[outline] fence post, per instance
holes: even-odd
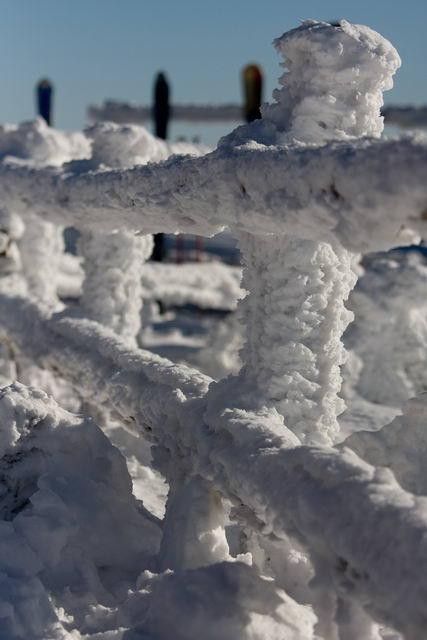
[[[113,330],[119,335],[128,340],[131,345],[136,346],[136,337],[140,329],[142,296],[141,274],[144,262],[148,259],[152,249],[152,236],[148,235],[137,236],[130,232],[120,231],[108,233],[85,231],[80,237],[79,246],[84,262],[83,266],[85,275],[80,303],[86,317],[97,321]]]
[[[24,233],[19,242],[23,272],[26,279],[30,296],[44,304],[56,309],[60,303],[57,292],[60,264],[65,248],[62,226],[58,226],[44,220],[36,214],[26,216]]]
[[[260,118],[261,118],[260,108],[262,100],[263,77],[260,68],[254,64],[250,64],[245,67],[242,73],[244,96],[244,117],[247,123]]]
[[[168,83],[164,73],[161,72],[157,75],[154,87],[153,112],[155,127],[155,133],[156,137],[166,140],[170,115],[170,107],[169,98],[170,92]],[[163,261],[165,254],[165,239],[163,233],[154,234],[154,246],[151,258],[155,261]]]
[[[59,262],[64,249],[63,229],[43,220],[37,215],[28,216],[25,226],[25,232],[20,242],[22,263],[30,294],[44,303],[54,307],[58,305],[57,288],[57,281]],[[36,84],[36,92],[37,114],[44,119],[48,126],[53,126],[53,101],[54,87],[49,79],[43,78]]]
[[[52,83],[46,78],[40,80],[36,86],[37,112],[46,122],[50,127],[53,123],[53,98],[54,88]]]
[[[169,99],[170,91],[168,82],[164,73],[161,72],[157,75],[154,87],[153,113],[155,125],[155,133],[156,137],[166,140],[167,139],[168,127],[170,115],[170,104]]]
[[[241,374],[270,403],[284,416],[286,425],[306,444],[333,444],[339,430],[337,417],[346,407],[338,395],[341,387],[340,365],[344,362],[345,352],[341,337],[352,316],[344,304],[357,279],[352,266],[357,256],[349,252],[331,235],[331,241],[317,241],[291,236],[264,235],[256,236],[236,229],[244,264],[243,287],[250,292],[241,305],[246,325],[246,344],[242,351],[243,368]],[[284,59],[292,61],[280,80],[281,89],[274,92],[275,103],[263,107],[263,120],[276,129],[279,144],[299,142],[320,145],[328,141],[360,137],[364,135],[379,136],[383,127],[380,111],[383,90],[391,87],[391,78],[400,63],[398,55],[390,44],[373,32],[368,37],[382,40],[374,46],[365,34],[359,39],[354,27],[343,21],[339,27],[310,21],[285,34],[274,43]],[[331,207],[340,207],[340,195],[331,183],[329,192],[324,195]],[[338,72],[340,80],[335,82]]]
[[[210,390],[214,403],[216,395],[227,397],[237,387],[248,402],[276,408],[284,417],[284,425],[293,431],[303,444],[330,445],[335,443],[339,430],[337,417],[346,407],[338,395],[341,387],[340,366],[346,358],[341,336],[353,315],[345,308],[345,302],[357,279],[353,268],[358,256],[346,250],[331,233],[331,241],[319,241],[288,235],[267,234],[259,236],[235,229],[244,262],[243,288],[250,292],[240,305],[246,331],[246,343],[241,352],[243,367],[236,378],[229,377]],[[383,126],[380,110],[383,90],[392,87],[391,78],[401,62],[397,53],[389,43],[373,32],[363,32],[343,21],[338,26],[309,21],[274,41],[288,68],[280,80],[282,88],[274,92],[275,103],[263,107],[263,119],[277,131],[277,144],[307,143],[319,146],[329,141],[360,137],[364,135],[379,136]],[[328,606],[314,607],[319,618],[318,629],[326,625],[328,639],[338,637],[341,621],[337,616],[338,596],[328,576],[317,579],[318,602],[328,600]],[[332,183],[324,197],[332,209],[340,206],[340,195]],[[346,608],[352,626],[357,623],[358,610]],[[375,637],[375,626],[369,622],[364,637]]]

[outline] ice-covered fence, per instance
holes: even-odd
[[[0,316],[5,336],[31,357],[68,377],[84,396],[101,404],[108,403],[126,423],[148,433],[155,443],[155,462],[171,483],[161,556],[164,566],[190,566],[229,558],[220,495],[231,499],[244,526],[266,536],[292,536],[310,550],[317,586],[312,600],[318,620],[317,634],[330,640],[345,628],[349,638],[376,638],[369,616],[390,624],[410,638],[418,638],[425,625],[426,569],[427,565],[425,499],[405,492],[388,472],[374,468],[351,452],[333,449],[339,428],[337,417],[341,411],[339,366],[344,360],[341,336],[351,317],[343,305],[356,279],[352,265],[359,252],[382,249],[412,241],[425,224],[427,199],[427,145],[415,139],[380,142],[382,90],[389,88],[400,59],[391,45],[369,29],[342,22],[339,27],[310,21],[275,42],[289,66],[273,105],[264,106],[262,120],[240,128],[221,141],[217,150],[200,158],[172,158],[162,165],[88,173],[85,159],[63,170],[5,166],[0,168],[0,195],[4,207],[25,217],[35,213],[51,222],[76,226],[90,233],[189,232],[209,236],[227,226],[239,241],[245,264],[243,283],[249,294],[240,307],[247,331],[241,373],[215,385],[209,378],[133,348],[92,320],[52,314],[31,301],[5,294],[0,297]],[[102,279],[104,264],[100,262],[94,276]]]
[[[376,469],[348,450],[341,453],[332,448],[302,446],[274,410],[246,408],[251,405],[246,397],[239,407],[239,391],[232,395],[225,382],[215,386],[210,379],[181,365],[177,366],[148,352],[131,350],[111,332],[90,321],[48,316],[30,302],[6,295],[1,297],[0,316],[2,329],[26,354],[69,379],[87,397],[96,398],[98,402],[108,402],[127,424],[143,430],[156,445],[155,460],[167,477],[184,472],[189,476],[201,476],[224,496],[246,508],[239,514],[250,526],[280,539],[288,532],[311,550],[316,561],[325,563],[323,579],[343,597],[362,605],[369,603],[369,611],[416,639],[411,633],[426,624],[425,613],[427,554],[425,531],[427,527],[426,500],[406,493],[386,470]],[[209,560],[218,537],[218,533],[205,543],[207,547],[198,559],[202,565]],[[186,539],[182,537],[175,546],[184,546],[185,564],[191,564],[191,549],[185,549]]]

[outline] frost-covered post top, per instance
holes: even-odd
[[[297,213],[309,225],[311,219],[315,232],[309,239],[295,228],[286,235],[265,234],[264,238],[254,233],[236,231],[244,262],[244,286],[249,292],[241,307],[246,327],[246,343],[241,353],[243,365],[240,374],[284,416],[286,426],[295,432],[303,443],[333,445],[339,431],[338,416],[345,406],[339,395],[341,384],[340,366],[346,359],[341,337],[352,316],[345,308],[345,301],[355,283],[354,256],[341,245],[340,238],[332,233],[330,241],[323,241],[316,236],[325,220],[330,229],[329,211],[347,204],[332,178],[325,185],[325,216],[319,216],[314,199],[312,213],[307,202]],[[251,140],[263,144],[288,147],[288,153],[297,153],[296,145],[318,145],[319,168],[323,155],[327,163],[329,150],[323,146],[329,141],[352,140],[368,135],[378,137],[384,127],[381,115],[382,91],[392,87],[392,76],[400,64],[400,58],[390,43],[369,28],[341,21],[337,27],[328,23],[308,21],[276,40],[275,45],[284,58],[285,71],[280,80],[282,87],[273,94],[275,102],[262,108],[262,119],[236,130],[224,143],[238,146]],[[328,189],[337,194],[328,200]],[[300,188],[305,188],[302,177]]]
[[[286,69],[279,81],[283,88],[273,91],[274,103],[262,107],[263,119],[272,122],[279,132],[285,133],[285,141],[297,140],[302,142],[315,143],[366,136],[379,137],[383,129],[383,119],[379,113],[383,103],[382,92],[391,88],[393,84],[392,77],[401,64],[400,57],[390,42],[368,27],[357,25],[341,20],[338,26],[312,20],[303,22],[300,27],[285,33],[274,41],[274,45],[284,58],[283,65]]]

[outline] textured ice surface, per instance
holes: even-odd
[[[50,128],[42,118],[37,118],[36,120],[23,123],[19,125],[8,124],[0,126],[0,158],[4,161],[19,164],[30,164],[34,166],[59,166],[73,159],[90,157],[90,142],[82,132],[75,132],[69,133]]]
[[[88,131],[90,155],[80,155],[70,141],[36,123],[27,128],[36,141],[29,153],[25,127],[14,129],[15,160],[11,162],[6,132],[0,176],[1,205],[24,216],[38,214],[48,223],[77,224],[84,230],[88,273],[97,261],[101,270],[83,287],[83,307],[89,319],[67,310],[53,314],[50,305],[17,295],[9,286],[1,293],[0,316],[5,344],[67,379],[83,400],[82,408],[96,411],[124,452],[131,446],[116,426],[118,422],[153,442],[153,466],[171,485],[162,523],[158,483],[150,512],[135,499],[124,459],[91,419],[69,415],[42,392],[13,384],[0,396],[0,512],[1,612],[9,638],[130,638],[158,640],[177,638],[323,638],[327,640],[373,640],[379,638],[379,624],[389,624],[410,640],[419,640],[426,631],[427,506],[424,494],[424,397],[410,402],[403,415],[374,434],[356,433],[341,447],[317,446],[334,443],[341,408],[339,365],[344,359],[341,337],[350,315],[343,304],[354,281],[354,253],[411,242],[425,223],[427,145],[417,137],[388,142],[356,137],[380,134],[382,95],[400,61],[392,46],[372,30],[342,22],[337,26],[309,21],[276,41],[288,68],[273,104],[264,108],[264,120],[237,129],[213,152],[198,157],[171,158],[159,166],[148,162],[172,151],[140,128],[99,125]],[[240,242],[245,262],[244,284],[251,292],[239,308],[247,330],[242,372],[218,383],[196,371],[134,347],[128,339],[136,325],[119,339],[115,323],[127,328],[138,302],[121,293],[127,275],[137,299],[142,280],[134,270],[132,232],[177,231],[212,233],[228,226]],[[362,359],[352,371],[357,392],[373,373]],[[51,141],[58,138],[68,150],[66,167]],[[115,246],[117,227],[131,242]],[[138,465],[146,453],[140,448],[129,466]],[[109,234],[99,247],[89,234]],[[126,252],[132,258],[113,282]],[[109,290],[117,306],[107,307]]]
[[[102,122],[86,129],[85,134],[91,143],[91,158],[85,167],[97,168],[102,167],[112,167],[125,168],[140,164],[165,160],[172,155],[184,155],[188,154],[196,156],[202,155],[210,150],[207,146],[184,142],[171,143],[154,137],[146,128],[134,125],[118,125],[111,122]]]
[[[352,24],[342,19],[338,25],[307,20],[299,27],[286,33],[274,41],[275,47],[283,57],[286,70],[278,82],[283,86],[272,93],[276,103],[264,107],[262,113],[264,119],[273,122],[279,131],[287,134],[287,138],[320,144],[325,141],[381,135],[383,124],[379,111],[383,103],[382,92],[393,87],[392,77],[401,63],[399,56],[390,42],[366,26]]]

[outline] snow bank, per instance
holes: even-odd
[[[139,563],[146,564],[158,548],[160,531],[158,526],[147,518],[132,495],[132,487],[124,459],[90,419],[78,418],[61,409],[43,392],[27,388],[17,383],[1,391],[0,397],[0,457],[1,479],[0,518],[0,559],[1,569],[0,606],[2,621],[2,637],[7,640],[81,637],[67,633],[63,627],[61,609],[67,611],[65,628],[82,625],[86,612],[94,601],[105,606],[111,605],[120,591],[125,591],[136,580]]]
[[[255,570],[245,564],[235,563],[220,563],[206,568],[158,577],[149,575],[141,580],[141,587],[151,590],[152,603],[144,625],[151,637],[161,640],[170,640],[172,627],[175,640],[194,640],[198,638],[213,640],[220,638],[226,640],[263,640],[267,637],[273,640],[310,640],[313,636],[315,617],[311,611],[287,597],[285,593],[275,587],[273,582],[260,577]]]
[[[244,292],[240,285],[241,277],[241,267],[228,265],[221,262],[212,261],[205,263],[191,263],[177,264],[149,262],[144,264],[141,278],[143,299],[161,300],[166,306],[177,306],[194,305],[201,309],[209,309],[231,311],[236,309],[238,299],[244,296]],[[78,298],[81,294],[81,288],[84,275],[79,258],[66,254],[62,266],[61,280],[59,284],[61,297]]]

